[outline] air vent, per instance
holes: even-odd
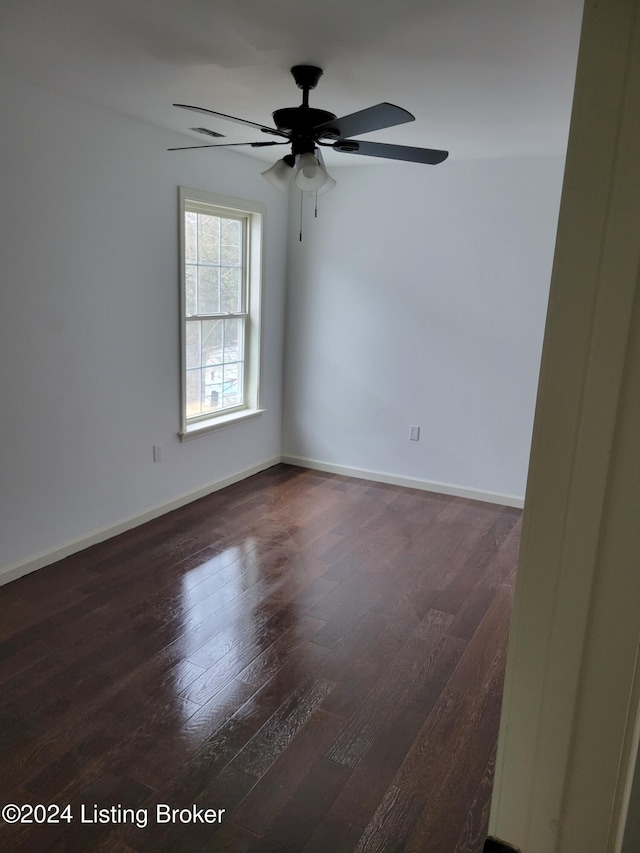
[[[211,137],[220,138],[224,138],[225,135],[209,129],[201,127],[194,127],[189,129],[191,130]]]

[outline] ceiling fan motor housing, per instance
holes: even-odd
[[[272,114],[274,122],[278,130],[290,135],[298,154],[307,151],[313,151],[315,142],[320,138],[328,138],[335,139],[339,138],[339,134],[326,127],[321,134],[315,131],[316,127],[336,119],[336,114],[323,110],[309,107],[308,100],[309,91],[315,88],[323,72],[319,67],[307,65],[298,65],[291,68],[291,72],[298,87],[303,90],[303,102],[301,106],[281,109],[277,110]]]
[[[306,134],[313,135],[313,131],[315,127],[326,122],[332,121],[336,118],[335,114],[324,110],[308,107],[293,107],[276,110],[272,115],[274,122],[278,130],[295,135],[302,135]]]

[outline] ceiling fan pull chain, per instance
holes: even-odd
[[[315,209],[314,216],[317,220],[318,216],[318,191],[316,188],[315,193]]]
[[[303,196],[304,194],[302,190],[300,190],[300,224],[299,237],[299,241],[302,242],[303,236]]]

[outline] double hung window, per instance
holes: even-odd
[[[181,228],[182,330],[182,438],[259,412],[261,258],[264,206],[181,188],[180,193]]]

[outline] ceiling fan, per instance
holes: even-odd
[[[301,106],[279,109],[272,114],[275,127],[269,127],[244,119],[200,107],[180,104],[174,106],[249,126],[278,139],[240,143],[221,143],[173,148],[168,150],[184,150],[199,148],[241,146],[260,147],[289,144],[292,151],[261,174],[276,188],[285,191],[293,174],[296,185],[303,190],[325,193],[337,184],[325,169],[321,148],[329,147],[338,152],[434,165],[444,161],[448,155],[447,151],[367,141],[357,141],[351,137],[412,121],[416,118],[403,108],[384,102],[339,118],[329,111],[309,107],[309,91],[315,88],[323,72],[319,67],[297,64],[290,70],[297,85],[304,92]],[[201,132],[213,134],[204,128],[197,128]]]

